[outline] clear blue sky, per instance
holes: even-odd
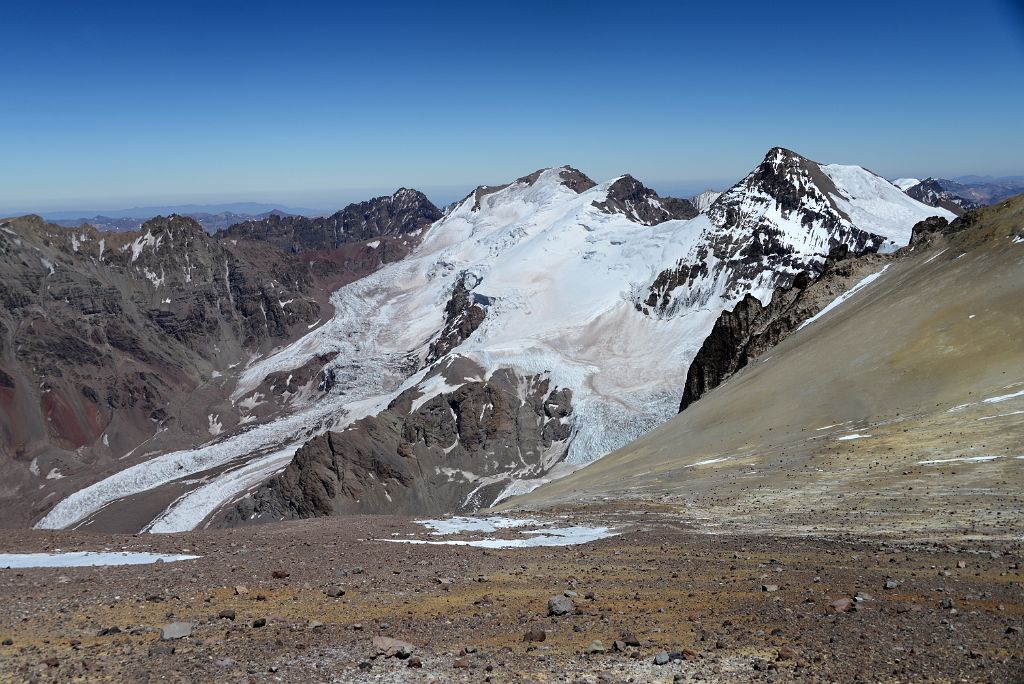
[[[477,184],[503,182],[542,166],[571,163],[600,181],[626,171],[659,187],[721,183],[741,177],[776,143],[820,160],[862,164],[884,175],[1024,174],[1024,12],[1021,0],[887,2],[530,2],[503,3],[191,2],[6,2],[0,67],[0,209],[115,208],[139,203],[269,201],[327,209],[352,198],[405,185],[449,194]]]

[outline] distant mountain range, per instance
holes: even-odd
[[[967,211],[983,207],[1024,192],[1024,176],[991,177],[987,176],[962,176],[954,179],[928,178],[921,180],[914,178],[902,178],[894,180],[894,184],[915,199],[931,206],[941,207],[959,215]]]

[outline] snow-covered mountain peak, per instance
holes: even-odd
[[[623,445],[675,414],[687,367],[720,313],[749,294],[766,303],[777,286],[790,285],[801,272],[819,273],[830,250],[843,245],[856,252],[906,244],[915,222],[943,212],[916,202],[887,181],[858,166],[821,165],[784,148],[773,148],[754,171],[715,200],[703,215],[688,201],[661,197],[628,174],[597,184],[571,166],[543,169],[501,186],[481,187],[451,207],[424,232],[418,247],[408,256],[338,290],[331,296],[335,317],[294,344],[255,362],[243,372],[233,396],[248,397],[267,377],[301,368],[316,356],[333,358],[323,368],[330,388],[291,415],[189,452],[167,455],[168,472],[176,478],[239,458],[254,458],[255,474],[269,474],[311,437],[381,411],[406,390],[417,389],[417,405],[472,382],[488,382],[499,373],[518,378],[544,377],[551,391],[569,390],[572,400],[571,431],[563,446],[566,464],[586,464]],[[507,483],[506,492],[528,489],[520,469],[503,462],[489,472],[490,483]],[[115,482],[98,483],[89,495],[97,505],[121,490],[128,475]],[[456,360],[475,371],[466,377],[439,372]],[[61,503],[49,520],[68,521],[73,503]]]
[[[595,187],[596,183],[582,172],[568,165],[558,167],[542,168],[506,184],[493,186],[480,185],[463,200],[454,205],[452,212],[468,204],[472,211],[479,211],[487,205],[493,207],[509,199],[520,199],[526,197],[534,200],[550,196],[559,186],[575,194],[580,194]]]

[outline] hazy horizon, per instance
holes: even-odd
[[[0,115],[0,212],[102,211],[135,206],[256,201],[326,211],[403,186],[421,189],[442,205],[478,185],[506,182],[540,167],[570,163],[599,181],[628,172],[667,195],[689,187],[729,185],[756,166],[768,149],[779,144],[822,162],[863,165],[886,177],[1021,174],[1024,149],[1018,114],[1024,107],[1024,92],[1010,87],[1024,71],[1024,15],[1011,0],[989,0],[969,6],[944,0],[922,7],[874,1],[839,7],[801,1],[776,7],[748,1],[721,7],[658,3],[625,14],[618,3],[595,2],[581,6],[522,3],[514,13],[486,5],[387,3],[363,8],[316,2],[298,13],[282,5],[253,3],[243,13],[221,5],[110,3],[101,8],[72,3],[7,7],[2,91],[8,96]],[[955,58],[933,59],[944,43],[956,47]],[[981,106],[979,92],[999,98],[999,106]]]

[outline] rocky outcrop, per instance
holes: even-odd
[[[341,432],[328,432],[301,446],[284,472],[229,509],[219,522],[227,526],[274,520],[348,514],[381,513],[408,515],[434,515],[475,510],[491,503],[514,480],[540,477],[563,458],[571,429],[572,407],[570,390],[553,388],[542,376],[522,378],[502,369],[485,381],[471,381],[425,400],[416,387],[398,396],[382,413],[355,422]]]
[[[815,277],[808,272],[800,273],[789,286],[776,289],[767,305],[763,305],[756,297],[748,293],[732,310],[723,311],[689,367],[679,410],[683,410],[790,335],[805,321],[819,312],[831,301],[851,287],[866,274],[878,270],[879,264],[891,258],[872,254],[852,259],[848,247],[842,244],[831,252],[820,275]]]
[[[431,342],[425,361],[428,366],[447,354],[469,337],[483,321],[486,315],[486,310],[481,304],[484,300],[470,291],[479,281],[473,274],[463,273],[456,283],[451,297],[445,307],[445,325],[435,339]]]
[[[350,205],[328,217],[310,217],[273,214],[261,220],[238,223],[216,234],[218,238],[260,240],[294,253],[307,251],[336,249],[346,244],[388,236],[395,236],[413,233],[427,227],[442,216],[441,211],[422,193],[414,189],[401,188],[393,194]]]
[[[619,213],[638,223],[650,226],[674,219],[689,219],[697,216],[699,212],[689,200],[668,197],[662,198],[653,190],[646,187],[632,176],[627,174],[618,179],[609,186],[606,201],[594,202],[594,206],[607,213]]]

